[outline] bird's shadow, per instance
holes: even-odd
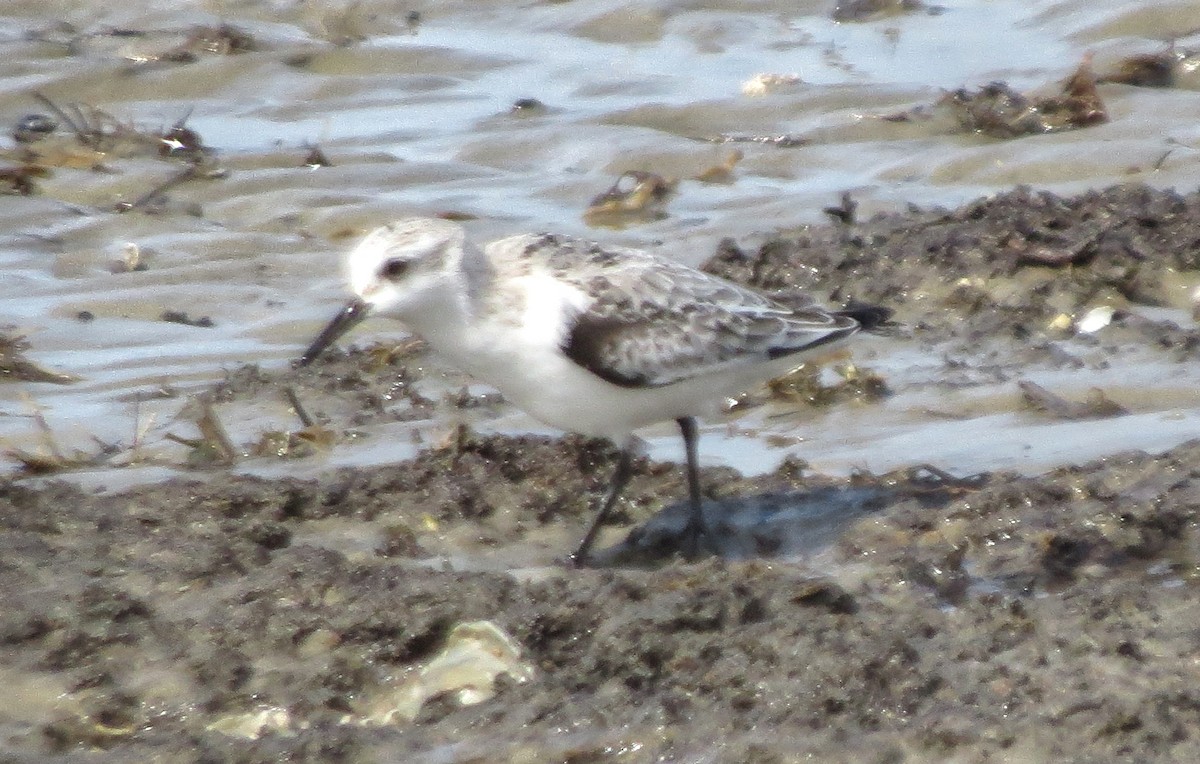
[[[704,500],[705,532],[702,543],[704,554],[731,560],[755,558],[791,558],[808,556],[829,547],[852,525],[865,517],[885,510],[899,502],[916,498],[924,505],[945,503],[960,492],[955,490],[933,490],[914,492],[911,487],[881,481],[862,485],[826,485],[796,491],[772,492],[748,496]],[[596,567],[654,567],[679,557],[686,544],[684,531],[689,511],[688,502],[682,501],[671,504],[642,524],[631,530],[623,541],[593,553],[588,565]]]

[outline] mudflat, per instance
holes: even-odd
[[[1146,454],[1112,438],[1105,455],[1025,477],[1004,470],[970,476],[948,461],[873,474],[826,478],[794,458],[766,475],[743,477],[730,468],[706,468],[702,479],[718,528],[734,529],[742,512],[775,513],[813,501],[854,504],[821,544],[797,550],[752,521],[748,543],[693,564],[674,557],[670,518],[685,493],[679,466],[640,458],[609,542],[628,535],[600,569],[575,570],[554,563],[582,528],[615,460],[611,445],[575,437],[478,435],[468,419],[408,459],[288,477],[245,477],[213,464],[163,482],[106,492],[59,479],[11,474],[0,480],[0,671],[9,697],[0,708],[0,742],[12,760],[168,761],[800,761],[1185,761],[1200,753],[1200,694],[1196,680],[1200,442]],[[963,354],[1015,384],[1031,369],[1071,368],[1082,374],[1147,359],[1167,370],[1196,362],[1198,331],[1147,306],[1174,304],[1177,277],[1200,267],[1200,196],[1123,185],[1070,198],[1020,190],[948,210],[916,211],[809,229],[753,246],[725,241],[706,268],[769,290],[803,286],[828,296],[890,303],[905,328],[886,342],[945,359],[939,383],[950,389],[961,380]],[[381,389],[396,397],[431,361],[419,344],[393,352],[334,353],[308,370],[240,368],[210,392],[215,402],[277,398],[289,386],[344,449],[356,419],[379,416]],[[1064,406],[1026,386],[1030,422],[1120,418],[1121,409]],[[1121,309],[1081,326],[1081,317],[1108,295]],[[887,406],[886,397],[851,394],[834,406]],[[483,652],[446,653],[466,628]],[[396,417],[430,414],[416,393]],[[490,405],[464,392],[460,408]]]

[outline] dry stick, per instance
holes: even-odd
[[[1161,170],[1169,156],[1176,150],[1173,147],[1166,150],[1153,165],[1152,169],[1156,171]]]
[[[290,404],[301,422],[304,428],[309,428],[313,427],[315,423],[300,401],[294,387],[289,385],[284,388],[284,394]]]
[[[94,120],[97,109],[89,106],[91,113],[86,113],[80,104],[72,102],[67,105],[75,114],[81,127],[80,141],[90,148],[99,150],[102,137],[102,125],[98,126]]]
[[[164,439],[183,445],[189,448],[195,449],[200,447],[204,444],[204,440],[200,439],[187,438],[168,432],[163,435]]]
[[[42,435],[44,444],[60,466],[68,461],[58,444],[52,430],[39,407],[30,395],[22,393],[23,398],[32,411],[32,416]]]
[[[32,96],[42,103],[71,128],[79,141],[85,145],[88,145],[88,140],[82,127],[66,112],[45,95],[39,91],[33,91]]]
[[[141,415],[143,398],[140,392],[135,397],[133,440],[131,450],[131,464],[140,463],[142,459],[141,449],[145,436],[153,425],[156,416],[151,412],[143,424]]]
[[[196,167],[192,165],[153,188],[132,202],[118,204],[118,210],[127,211],[141,207],[168,189],[194,177],[196,173]]]
[[[172,129],[183,129],[185,126],[188,119],[190,118],[194,111],[195,106],[193,105],[188,107],[185,113],[172,125]]]
[[[213,446],[227,463],[232,463],[236,461],[238,453],[224,428],[221,424],[210,401],[204,400],[202,404],[202,415],[198,418],[197,423],[205,442]]]

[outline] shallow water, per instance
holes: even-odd
[[[89,103],[130,124],[154,130],[187,116],[230,176],[177,185],[157,214],[112,211],[178,171],[179,165],[152,157],[106,156],[107,171],[59,169],[30,197],[5,196],[0,207],[0,301],[3,321],[28,337],[37,363],[84,378],[73,385],[9,384],[0,387],[0,438],[29,449],[41,442],[30,411],[40,408],[64,447],[89,448],[92,438],[164,449],[164,434],[192,435],[188,395],[246,362],[277,370],[293,358],[344,297],[338,258],[363,231],[400,215],[454,212],[472,216],[470,233],[484,239],[527,230],[553,230],[648,247],[698,264],[725,235],[743,240],[824,220],[820,210],[851,190],[863,216],[909,204],[948,205],[1025,183],[1066,193],[1131,180],[1190,190],[1197,178],[1200,92],[1194,82],[1169,90],[1103,85],[1112,122],[1085,130],[1006,141],[945,132],[935,124],[893,124],[878,117],[936,100],[944,90],[1004,80],[1020,90],[1054,86],[1093,51],[1098,69],[1127,54],[1162,50],[1165,40],[1200,29],[1200,7],[1193,3],[1081,2],[946,2],[937,13],[919,12],[858,24],[835,24],[825,3],[443,3],[428,6],[415,26],[388,4],[176,3],[139,2],[111,8],[80,2],[15,2],[0,12],[0,125],[46,109],[29,95],[37,88],[59,103]],[[882,405],[799,414],[772,406],[708,427],[704,460],[760,473],[792,452],[833,473],[930,461],[960,473],[1007,468],[1030,472],[1127,448],[1163,449],[1194,435],[1200,410],[1195,371],[1152,358],[1116,359],[1105,373],[1046,371],[1028,377],[1071,397],[1097,385],[1135,412],[1126,418],[1052,424],[1020,412],[1011,380],[951,390],[939,384],[939,359],[885,340],[867,340],[855,350],[859,363],[881,371],[897,394]],[[589,228],[582,214],[589,200],[629,168],[684,178],[665,218],[617,230]],[[318,461],[246,461],[238,469],[266,474],[385,461],[413,453],[417,425],[384,427]],[[178,44],[194,24],[233,23],[255,35],[261,49],[238,55],[199,55],[194,63],[132,63]],[[261,431],[295,425],[283,401],[220,409],[235,442],[252,442]],[[723,135],[799,136],[807,145],[736,144],[745,154],[727,185],[688,179],[723,160],[733,146],[713,141]],[[477,415],[472,425],[501,432],[539,429],[520,413],[502,409]],[[742,84],[763,73],[799,75],[800,83],[759,97],[742,94]],[[667,426],[645,432],[652,455],[679,459],[677,437]],[[129,243],[139,246],[148,269],[129,273],[116,266]],[[165,308],[214,320],[211,329],[163,322]],[[320,144],[334,166],[305,167],[306,144]],[[521,98],[537,98],[547,108],[528,114],[511,111]],[[398,328],[374,323],[357,336],[402,336]],[[135,39],[104,34],[113,28],[147,31]],[[796,439],[789,446],[769,445],[764,432]],[[339,47],[328,39],[362,34],[363,41]]]

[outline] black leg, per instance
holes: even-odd
[[[575,552],[571,556],[571,561],[574,567],[582,567],[585,563],[598,531],[615,505],[621,492],[631,476],[632,458],[631,445],[627,444],[622,450],[607,494],[599,511],[592,522]]]
[[[690,561],[699,557],[701,538],[705,533],[698,463],[698,434],[696,420],[692,417],[683,417],[676,420],[679,426],[684,440],[687,459],[687,474],[690,504],[690,513],[684,532],[684,554]]]

